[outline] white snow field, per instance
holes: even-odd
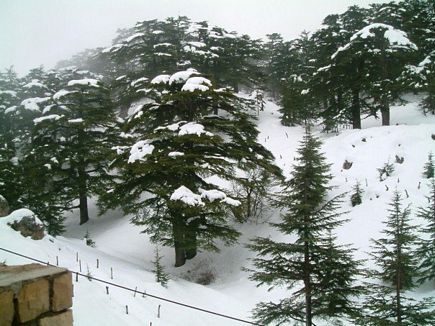
[[[164,268],[171,278],[166,289],[156,282],[152,273],[155,247],[141,231],[140,227],[130,224],[128,216],[124,217],[120,211],[113,211],[102,217],[97,217],[96,210],[93,206],[91,212],[92,218],[86,225],[78,226],[78,217],[73,215],[67,217],[67,232],[61,237],[54,238],[47,236],[42,240],[36,241],[23,237],[6,225],[8,218],[0,218],[0,247],[15,251],[54,264],[58,256],[59,265],[75,271],[79,270],[78,254],[83,273],[165,298],[243,319],[250,320],[250,311],[260,301],[275,301],[286,296],[286,289],[278,289],[268,292],[266,287],[257,288],[255,283],[247,279],[249,274],[240,268],[250,266],[249,258],[255,256],[244,246],[253,237],[270,235],[276,239],[284,238],[275,230],[270,228],[267,222],[279,220],[279,212],[269,209],[262,220],[236,226],[242,233],[239,244],[231,247],[222,246],[219,253],[201,252],[184,266],[173,268],[173,248],[160,248]],[[427,205],[426,197],[429,193],[428,180],[422,177],[423,167],[431,150],[435,154],[435,141],[430,136],[435,133],[435,116],[424,116],[418,108],[419,96],[408,96],[408,104],[392,107],[392,126],[380,127],[380,121],[373,118],[364,119],[362,130],[341,129],[338,133],[323,134],[317,126],[314,131],[324,142],[323,150],[332,167],[334,189],[330,196],[350,191],[358,179],[364,191],[362,204],[353,208],[350,204],[350,194],[346,195],[342,210],[347,210],[349,221],[336,231],[340,242],[353,244],[357,249],[356,258],[368,258],[367,253],[370,249],[370,238],[377,238],[382,229],[387,207],[395,188],[404,196],[403,205],[410,203],[415,224],[420,223],[415,217],[418,206]],[[76,283],[74,278],[74,326],[99,325],[145,325],[162,326],[199,326],[244,325],[239,322],[136,294],[111,286],[107,296],[105,284],[80,277]],[[285,127],[280,124],[278,106],[268,100],[258,119],[259,141],[272,151],[276,158],[276,162],[288,177],[292,168],[295,152],[304,133],[302,127]],[[0,263],[5,261],[8,265],[31,263],[25,259],[0,250]],[[392,176],[380,183],[377,168],[388,162],[393,163],[395,170]],[[414,296],[435,296],[435,289],[424,286],[415,290]],[[88,230],[96,248],[91,248],[84,243],[83,238]],[[204,286],[194,282],[206,278],[214,278],[211,284]],[[344,170],[342,166],[345,159],[353,163],[350,169]],[[396,163],[396,155],[405,159],[402,164]],[[158,319],[158,305],[162,306]],[[111,281],[111,267],[114,271]]]

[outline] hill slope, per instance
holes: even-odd
[[[171,248],[163,248],[163,263],[171,278],[167,289],[154,282],[153,268],[154,248],[145,235],[140,233],[141,229],[129,223],[129,218],[115,211],[101,218],[94,218],[85,226],[76,226],[77,220],[75,216],[68,217],[67,233],[62,237],[54,238],[48,236],[42,240],[35,241],[22,237],[5,225],[6,219],[0,219],[0,247],[16,251],[55,264],[57,255],[60,265],[78,271],[77,253],[81,264],[83,273],[111,281],[111,267],[114,272],[114,282],[149,293],[243,319],[249,319],[251,309],[260,301],[270,301],[285,296],[285,290],[278,289],[268,293],[265,287],[257,288],[241,268],[249,265],[248,258],[254,256],[243,246],[253,237],[259,235],[270,235],[277,239],[282,236],[271,229],[266,222],[279,220],[279,212],[269,209],[263,220],[237,226],[243,234],[239,246],[223,247],[220,253],[201,252],[196,258],[179,268],[172,267],[173,253]],[[359,258],[366,258],[371,238],[378,236],[394,189],[402,193],[406,203],[412,204],[412,213],[415,217],[416,208],[426,202],[425,197],[429,192],[427,181],[422,178],[423,166],[430,151],[435,152],[435,141],[430,137],[435,131],[435,116],[422,116],[417,105],[419,98],[410,98],[411,103],[392,108],[392,127],[377,127],[381,124],[372,118],[364,120],[362,130],[343,130],[338,134],[321,134],[318,129],[314,131],[324,142],[323,150],[332,167],[334,189],[331,195],[350,191],[358,180],[361,184],[364,192],[362,205],[351,208],[349,193],[342,208],[349,211],[349,221],[338,230],[339,242],[355,244]],[[74,284],[74,313],[75,325],[148,325],[151,321],[153,326],[166,325],[243,325],[238,322],[146,297],[109,286],[110,294],[106,295],[106,285],[80,277],[78,282]],[[285,127],[280,124],[278,108],[274,103],[268,102],[264,111],[260,112],[258,127],[260,131],[259,140],[276,156],[276,162],[288,177],[294,159],[295,151],[303,134],[302,127]],[[394,164],[395,171],[392,176],[380,183],[377,169],[388,162]],[[0,251],[0,260],[10,264],[22,264],[30,262],[22,258]],[[81,239],[88,230],[97,248],[87,247]],[[435,289],[419,288],[414,295],[435,296]],[[203,286],[190,281],[205,280],[215,278],[211,285]],[[349,170],[342,169],[344,160],[354,163]],[[396,163],[396,155],[404,159],[402,164]],[[157,319],[157,309],[161,304],[161,316]],[[129,308],[129,315],[124,311],[127,304]],[[95,267],[98,258],[99,268]]]

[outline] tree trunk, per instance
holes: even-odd
[[[234,82],[233,84],[234,92],[237,93],[239,92],[239,87],[238,82]]]
[[[305,242],[304,257],[304,275],[305,297],[305,325],[308,326],[312,326],[312,306],[311,289],[310,268],[309,251],[308,242]]]
[[[78,169],[79,194],[79,198],[80,220],[80,225],[84,224],[84,223],[88,222],[89,218],[88,206],[87,201],[87,189],[86,174],[84,166],[80,165]]]
[[[384,103],[381,108],[382,126],[389,126],[390,124],[390,112],[389,105]]]
[[[352,118],[352,123],[353,129],[361,129],[361,109],[360,107],[359,88],[356,87],[352,89],[352,104],[351,108]]]
[[[246,202],[246,221],[250,218],[252,214],[251,208],[252,202],[251,204],[252,193],[253,189],[249,186],[248,186]]]
[[[189,225],[188,228],[185,233],[185,238],[186,248],[185,253],[186,259],[190,259],[194,258],[197,254],[197,227],[195,226]]]
[[[397,321],[398,325],[402,325],[402,316],[401,301],[402,277],[402,262],[401,255],[402,257],[401,250],[401,244],[398,239],[397,242],[397,255],[396,260],[397,258],[396,277],[396,311]],[[397,221],[398,224],[401,221]],[[398,232],[400,231],[395,231]]]
[[[179,267],[184,265],[186,261],[186,251],[184,245],[184,228],[183,224],[176,220],[176,221],[173,222],[173,235],[174,239],[175,257],[175,267]]]

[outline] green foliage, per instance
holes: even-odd
[[[121,172],[120,181],[108,196],[108,201],[113,205],[122,205],[126,212],[134,214],[133,222],[145,226],[145,232],[151,235],[152,240],[168,246],[174,246],[176,250],[176,267],[184,264],[185,259],[193,258],[200,247],[211,250],[218,250],[214,239],[220,239],[227,243],[235,243],[238,233],[230,224],[231,211],[241,203],[226,190],[207,182],[206,177],[212,176],[237,183],[244,182],[236,171],[245,171],[255,168],[279,175],[280,171],[271,162],[273,155],[255,141],[258,134],[248,110],[253,106],[252,101],[239,98],[228,91],[216,91],[210,81],[201,76],[196,70],[190,69],[165,76],[161,75],[146,84],[148,91],[143,96],[148,101],[129,116],[124,126],[124,131],[127,136],[122,145],[118,146],[119,155],[112,165]],[[193,91],[185,90],[189,77],[191,81],[201,81],[199,87]],[[146,197],[141,195],[148,192]]]
[[[415,226],[410,224],[410,210],[409,206],[402,210],[401,203],[402,198],[399,193],[395,190],[392,201],[389,205],[391,207],[388,209],[389,215],[384,223],[385,227],[383,234],[387,237],[376,240],[373,240],[373,251],[372,255],[377,265],[382,269],[373,274],[394,287],[397,283],[399,288],[404,290],[413,288],[415,284],[414,280],[415,270],[414,268],[417,264],[416,257],[410,248],[416,243],[416,237],[414,233]]]
[[[333,230],[344,222],[339,211],[342,195],[326,201],[327,192],[329,188],[328,183],[331,177],[324,157],[320,152],[320,141],[307,132],[298,151],[298,163],[294,167],[291,180],[286,183],[286,189],[280,199],[276,202],[277,206],[287,209],[282,216],[282,222],[273,225],[282,233],[294,237],[295,241],[290,243],[275,241],[269,238],[256,238],[248,247],[257,253],[257,257],[253,260],[256,270],[250,270],[251,274],[250,278],[260,285],[284,286],[291,290],[289,297],[276,303],[271,302],[258,304],[254,312],[254,317],[263,323],[268,324],[273,322],[279,324],[292,321],[300,321],[312,325],[313,318],[325,319],[341,317],[353,314],[355,306],[351,299],[359,294],[360,290],[355,284],[355,278],[359,274],[358,263],[352,257],[353,248],[337,245]]]
[[[430,153],[428,155],[428,160],[425,164],[424,167],[423,176],[426,178],[431,179],[429,178],[434,178],[435,174],[435,164],[433,159],[433,155],[434,154]]]
[[[361,185],[359,181],[357,181],[357,182],[353,188],[353,192],[351,196],[351,203],[353,207],[362,203],[362,195],[364,192],[362,188],[361,190]]]
[[[97,195],[105,192],[106,184],[111,177],[106,173],[112,147],[114,143],[115,118],[109,90],[94,74],[81,72],[76,69],[69,69],[64,71],[58,77],[61,81],[62,88],[52,96],[50,105],[46,106],[40,118],[34,120],[34,129],[32,137],[32,147],[28,157],[29,171],[34,168],[36,177],[34,184],[41,180],[38,176],[49,170],[52,177],[47,185],[47,192],[56,195],[54,206],[59,207],[60,212],[80,207],[80,224],[84,223],[89,219],[88,212],[87,198],[92,195]],[[41,201],[37,196],[34,201]],[[75,204],[78,199],[80,204]]]
[[[414,232],[415,226],[410,224],[410,213],[409,206],[402,209],[400,194],[395,190],[389,211],[389,215],[385,223],[384,238],[373,240],[373,250],[371,254],[374,260],[377,269],[371,271],[370,276],[387,284],[367,284],[369,294],[365,302],[363,311],[357,321],[360,325],[432,325],[435,319],[433,308],[433,300],[429,298],[416,301],[405,296],[404,292],[413,289],[416,285],[415,279],[418,274],[415,269],[418,259],[414,250],[416,239]]]
[[[389,177],[393,174],[395,169],[393,164],[389,162],[387,162],[381,167],[383,168],[378,168],[377,170],[379,174],[379,179],[381,182],[385,180],[385,179]]]
[[[426,207],[420,207],[418,211],[418,217],[424,219],[427,224],[422,228],[422,232],[426,237],[420,239],[419,244],[418,254],[419,262],[419,266],[421,274],[419,281],[421,283],[435,280],[435,179],[432,177],[430,185],[430,195],[426,198],[428,199],[428,203]]]
[[[160,256],[158,248],[158,246],[156,246],[155,251],[155,260],[152,262],[154,266],[153,273],[155,274],[155,278],[156,282],[161,284],[161,286],[166,287],[169,280],[169,275],[165,272],[163,267],[161,263],[162,256]]]
[[[89,230],[87,230],[85,236],[84,235],[85,244],[90,247],[95,248],[96,246],[96,244],[94,240],[92,240]]]

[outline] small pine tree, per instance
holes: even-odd
[[[162,287],[167,287],[167,284],[169,280],[169,275],[165,272],[163,267],[161,263],[162,256],[160,256],[158,246],[156,246],[155,253],[155,260],[153,261],[152,262],[154,266],[153,273],[155,274],[155,278],[156,282],[160,283]]]
[[[430,152],[428,156],[428,160],[424,166],[423,176],[426,178],[431,179],[429,178],[434,178],[435,172],[435,165],[432,152]]]
[[[86,245],[91,247],[95,248],[96,245],[94,239],[93,241],[89,232],[89,230],[87,230],[85,235],[84,238]]]
[[[379,179],[381,182],[385,180],[387,177],[391,176],[394,172],[394,166],[392,163],[388,162],[384,164],[382,168],[379,168],[377,169],[379,173]]]
[[[299,151],[300,156],[292,174],[292,179],[287,182],[285,191],[276,206],[288,209],[282,216],[282,223],[272,224],[281,232],[296,238],[294,242],[278,242],[268,238],[256,238],[248,247],[257,253],[257,257],[253,260],[256,270],[250,270],[252,280],[272,286],[287,286],[292,292],[289,297],[277,303],[272,302],[259,304],[254,311],[254,318],[266,324],[299,321],[311,326],[314,318],[329,319],[351,315],[354,305],[351,298],[358,295],[359,289],[354,285],[355,277],[359,274],[358,264],[352,257],[352,250],[344,246],[338,246],[332,234],[333,230],[344,222],[339,211],[342,195],[327,201],[325,198],[329,189],[328,184],[330,179],[329,166],[320,150],[321,143],[307,131]]]
[[[402,198],[396,189],[388,211],[390,215],[385,223],[386,227],[382,233],[387,237],[372,241],[374,245],[372,255],[375,263],[378,268],[370,272],[371,276],[385,282],[384,284],[369,284],[369,294],[364,306],[362,317],[357,320],[357,324],[374,326],[383,325],[389,326],[412,325],[432,325],[435,320],[435,311],[431,311],[431,299],[425,299],[418,301],[404,296],[404,291],[413,289],[416,285],[414,280],[417,263],[417,258],[412,249],[416,242],[416,237],[413,232],[414,227],[410,223],[410,211],[409,206],[403,209],[401,204]]]
[[[427,239],[421,239],[419,248],[418,253],[419,263],[419,267],[421,271],[422,276],[419,280],[420,284],[427,281],[435,280],[435,179],[432,177],[431,184],[431,189],[430,196],[427,197],[429,203],[426,208],[420,207],[417,215],[427,221],[426,227],[422,229],[423,233],[427,235]]]
[[[364,191],[361,188],[360,183],[358,180],[357,182],[353,188],[353,193],[351,196],[351,203],[353,207],[362,203],[362,195]]]

